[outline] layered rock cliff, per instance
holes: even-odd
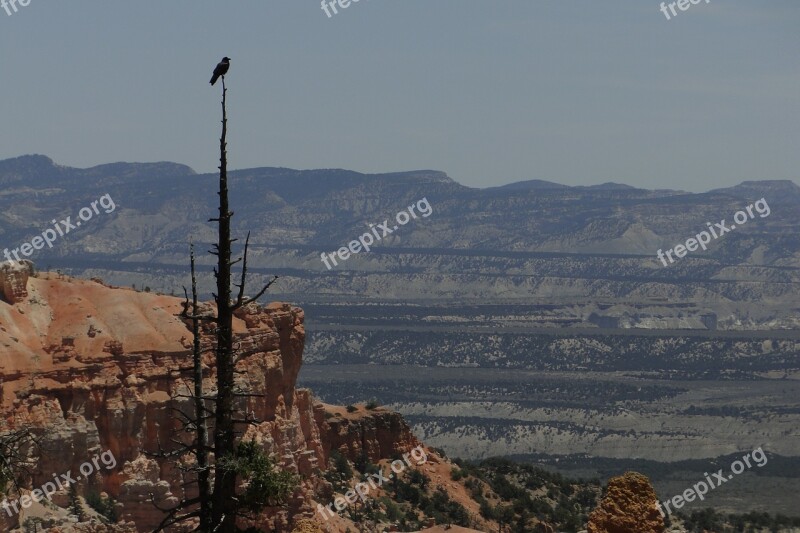
[[[29,427],[42,437],[42,454],[29,450],[36,463],[25,485],[34,488],[64,473],[79,473],[82,464],[105,453],[115,464],[98,463],[93,472],[78,483],[79,494],[106,492],[119,502],[116,510],[129,531],[151,531],[164,517],[151,503],[151,494],[166,508],[182,498],[186,479],[173,462],[148,455],[180,436],[174,408],[188,409],[190,382],[182,370],[190,365],[192,337],[187,323],[180,317],[183,302],[178,298],[104,286],[99,280],[85,281],[45,273],[34,278],[32,265],[0,271],[4,302],[0,302],[0,399],[0,411],[5,429]],[[326,407],[316,401],[310,391],[294,387],[301,365],[305,334],[303,310],[281,302],[262,307],[252,305],[237,312],[234,326],[239,355],[237,380],[254,394],[240,406],[259,422],[249,427],[244,438],[253,438],[276,457],[283,468],[301,475],[302,485],[289,501],[288,509],[272,509],[261,518],[264,528],[290,532],[294,522],[315,512],[314,494],[327,483],[318,475],[334,449],[353,459],[365,454],[373,463],[420,444],[399,415],[381,409],[347,417],[326,415]],[[42,517],[58,513],[41,505],[0,514],[2,530],[13,529],[36,510]],[[214,389],[213,355],[206,349],[206,390]],[[212,324],[206,324],[202,341],[205,349],[212,347]],[[67,505],[66,489],[53,496],[55,504]]]

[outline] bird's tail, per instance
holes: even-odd
[[[210,83],[212,86],[215,85],[216,82],[219,76],[215,74],[212,78],[211,77]]]

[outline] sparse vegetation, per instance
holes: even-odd
[[[767,513],[753,512],[745,514],[725,514],[717,512],[713,509],[707,508],[689,513],[677,513],[678,517],[682,519],[685,527],[689,533],[701,533],[705,531],[714,531],[720,533],[749,533],[766,531],[777,533],[793,528],[800,528],[800,517],[788,517],[780,514],[772,515]]]
[[[366,403],[365,408],[368,410],[373,410],[379,407],[379,402],[375,399],[371,399]]]
[[[268,457],[261,446],[253,440],[238,443],[236,451],[232,456],[226,456],[218,469],[225,474],[232,474],[246,483],[246,490],[237,496],[240,506],[253,512],[257,512],[266,504],[274,506],[283,503],[291,494],[299,483],[299,479],[295,474],[277,469],[274,461]]]
[[[87,520],[86,512],[77,491],[75,484],[69,484],[68,495],[69,502],[68,509],[70,513],[77,518],[79,522],[83,522]]]
[[[477,463],[454,460],[458,467],[451,472],[451,477],[458,477],[475,501],[479,504],[481,516],[513,531],[530,531],[533,522],[544,522],[559,531],[575,533],[585,526],[589,513],[595,506],[601,491],[599,480],[587,481],[572,480],[531,465],[515,463],[505,459],[490,459]]]
[[[114,499],[110,497],[105,497],[95,491],[89,491],[86,496],[86,504],[97,512],[109,522],[116,523],[118,519],[115,507],[116,503]]]

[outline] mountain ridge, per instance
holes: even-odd
[[[483,301],[583,302],[562,308],[563,319],[590,328],[598,302],[614,302],[616,316],[596,319],[602,324],[621,321],[633,325],[717,324],[721,327],[788,327],[793,323],[791,311],[800,295],[800,239],[795,228],[800,217],[800,189],[791,181],[746,182],[731,188],[697,194],[665,190],[648,190],[610,183],[587,187],[551,186],[526,190],[504,187],[480,189],[463,186],[441,172],[428,170],[375,174],[341,170],[297,170],[274,167],[230,171],[230,198],[237,207],[232,229],[241,239],[250,231],[251,270],[265,282],[272,272],[282,276],[276,288],[281,298],[302,302],[331,298],[384,300]],[[50,221],[73,217],[93,200],[108,194],[118,206],[113,213],[101,213],[30,258],[42,266],[62,268],[76,275],[98,276],[120,286],[144,285],[169,294],[185,285],[185,261],[189,239],[201,246],[211,246],[217,238],[207,216],[216,209],[216,176],[168,163],[141,166],[119,163],[79,171],[61,168],[42,155],[0,162],[0,250],[17,248],[47,228]],[[669,250],[707,229],[707,225],[727,219],[763,197],[772,209],[767,217],[755,213],[748,223],[665,267],[656,251]],[[385,220],[389,230],[369,248],[328,271],[320,255],[337,251]],[[400,224],[394,218],[425,200],[432,211]],[[213,286],[206,258],[199,258],[201,290],[208,294]],[[681,307],[665,308],[663,300],[689,306],[697,316],[683,317]]]
[[[548,180],[536,179],[513,181],[502,185],[481,187],[472,187],[461,184],[443,171],[428,169],[375,173],[367,173],[338,168],[297,169],[285,167],[260,166],[229,170],[228,175],[234,177],[245,177],[249,175],[267,173],[275,179],[302,176],[316,176],[323,173],[331,179],[338,176],[355,177],[407,178],[420,177],[427,177],[440,182],[456,184],[466,188],[484,191],[497,189],[516,190],[580,189],[597,190],[631,190],[657,192],[670,192],[692,194],[719,193],[749,189],[756,185],[766,186],[774,185],[777,191],[789,185],[790,190],[800,193],[800,185],[789,179],[744,180],[738,184],[697,193],[668,189],[648,189],[611,181],[589,185],[568,185]],[[199,173],[187,165],[170,161],[148,162],[119,162],[103,163],[84,168],[60,165],[48,156],[40,154],[26,154],[19,156],[0,160],[0,178],[12,171],[26,171],[26,177],[42,177],[42,172],[55,172],[72,175],[79,174],[98,176],[117,173],[118,177],[160,177],[215,176],[216,173]]]

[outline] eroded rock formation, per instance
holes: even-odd
[[[641,474],[634,472],[628,472],[621,476],[613,478],[609,481],[606,493],[599,505],[590,515],[587,527],[588,533],[662,533],[664,529],[664,522],[656,506],[657,502],[657,496],[648,478]]]
[[[0,411],[7,427],[34,427],[42,434],[46,449],[27,483],[34,488],[62,473],[77,472],[82,464],[108,450],[116,460],[113,468],[102,465],[80,483],[80,493],[105,491],[119,502],[119,516],[141,532],[149,531],[164,518],[150,503],[151,493],[167,508],[183,496],[184,473],[172,462],[147,456],[179,435],[173,407],[190,411],[188,395],[191,384],[178,369],[190,366],[192,337],[187,325],[179,316],[183,306],[178,298],[107,287],[97,282],[63,278],[48,274],[34,277],[32,267],[27,271],[4,272],[3,289],[10,302],[0,302],[0,378],[2,382]],[[302,486],[290,500],[288,510],[273,510],[262,517],[261,527],[290,532],[296,520],[314,514],[313,494],[327,483],[318,475],[333,448],[354,459],[365,452],[372,461],[407,451],[418,443],[399,414],[380,410],[346,418],[326,417],[324,407],[307,391],[294,387],[301,365],[305,334],[303,310],[288,304],[274,303],[264,307],[251,306],[237,311],[234,327],[240,358],[238,365],[240,385],[263,397],[248,397],[240,407],[261,422],[248,428],[245,438],[253,438],[274,455],[283,468],[302,475]],[[9,530],[26,518],[26,509],[16,516],[0,515],[0,529]],[[213,354],[206,349],[206,390],[214,389]],[[203,347],[212,347],[212,324],[204,324]],[[53,501],[66,501],[64,490]]]
[[[27,289],[27,282],[29,277],[33,275],[34,269],[33,262],[26,260],[19,262],[11,262],[7,261],[0,263],[0,294],[4,302],[15,303],[22,301],[28,296]]]

